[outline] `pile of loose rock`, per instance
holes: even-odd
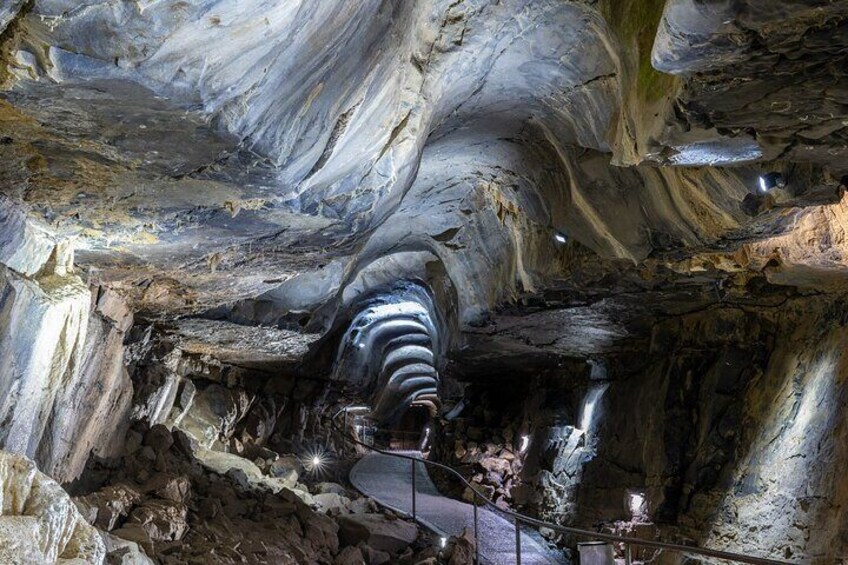
[[[107,563],[133,564],[160,563],[274,563],[325,563],[337,565],[399,563],[463,563],[451,557],[462,553],[453,542],[449,551],[440,551],[433,539],[413,524],[387,511],[381,511],[371,499],[358,496],[339,484],[323,482],[308,486],[297,482],[296,458],[267,456],[260,466],[243,458],[244,466],[233,466],[226,470],[212,471],[207,461],[197,457],[193,440],[183,432],[155,426],[145,433],[139,446],[111,469],[101,463],[90,466],[88,477],[101,477],[102,486],[73,499],[85,519],[102,531],[108,551]],[[256,468],[261,475],[252,477],[244,468]],[[224,457],[237,458],[234,454],[218,453]],[[273,474],[285,475],[283,480]]]
[[[504,426],[482,427],[471,425],[463,418],[448,423],[442,431],[444,441],[435,458],[455,468],[474,485],[478,491],[494,501],[496,505],[504,509],[509,509],[513,503],[513,490],[522,485],[521,474],[523,463],[514,427],[510,424]],[[461,496],[465,500],[471,502],[473,498],[472,490],[466,487],[461,493],[456,491],[457,482],[440,480],[440,487]]]

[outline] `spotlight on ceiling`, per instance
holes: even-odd
[[[316,455],[312,457],[312,463],[313,467],[318,468],[322,465],[322,460],[320,456]]]
[[[783,188],[786,186],[786,182],[782,174],[777,172],[770,172],[759,176],[759,188],[761,193],[766,193],[775,188]]]
[[[555,241],[558,243],[563,244],[567,242],[568,240],[568,236],[561,232],[556,232],[554,236]]]

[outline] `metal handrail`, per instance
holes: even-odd
[[[508,516],[513,519],[516,529],[517,564],[520,565],[520,537],[518,529],[520,523],[526,524],[538,529],[543,527],[561,533],[624,544],[628,565],[630,561],[630,546],[643,547],[671,551],[685,554],[716,558],[755,565],[793,565],[787,561],[748,556],[724,551],[683,545],[609,534],[554,524],[501,508],[479,491],[455,469],[440,463],[374,447],[351,437],[336,425],[336,418],[344,411],[343,407],[330,420],[334,430],[341,435],[343,441],[355,444],[384,455],[412,461],[413,493],[413,519],[415,519],[415,463],[420,462],[446,471],[457,478],[472,491],[474,496],[475,528],[475,548],[479,551],[476,528],[477,498],[498,513]],[[476,560],[479,564],[479,553]]]

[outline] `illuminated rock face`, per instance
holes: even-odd
[[[829,108],[825,139],[809,129],[808,111],[796,109],[781,118],[781,143],[772,140],[772,116],[737,108],[736,116],[753,116],[744,133],[734,120],[703,133],[696,109],[717,125],[731,96],[689,100],[681,85],[702,85],[701,67],[674,67],[678,79],[663,81],[641,71],[651,55],[638,30],[659,28],[677,43],[658,42],[653,60],[666,60],[698,32],[701,12],[671,3],[664,18],[660,1],[647,8],[627,4],[515,0],[499,3],[430,1],[388,6],[380,2],[296,2],[270,8],[263,0],[236,3],[222,0],[193,5],[171,1],[111,6],[96,2],[38,1],[6,7],[8,59],[13,62],[1,112],[12,133],[2,149],[13,195],[61,232],[78,235],[78,261],[97,268],[141,308],[169,312],[199,312],[259,296],[264,308],[242,307],[250,322],[308,315],[336,304],[340,294],[368,265],[398,253],[419,253],[417,261],[407,256],[394,274],[409,279],[435,258],[455,287],[465,287],[456,306],[463,324],[477,321],[500,302],[545,286],[560,273],[563,259],[554,238],[558,232],[608,258],[640,261],[652,253],[761,237],[762,231],[738,207],[760,171],[749,162],[775,159],[788,144],[801,151],[800,132],[816,140],[815,156],[797,159],[811,165],[795,172],[789,206],[798,204],[797,194],[834,183],[845,170],[839,159],[823,158],[839,147],[842,107]],[[832,6],[819,18],[788,6],[738,18],[757,18],[770,50],[753,51],[738,74],[757,78],[757,92],[781,88],[794,66],[774,77],[762,69],[763,60],[789,49],[808,50],[811,69],[841,46],[823,46],[818,38],[843,21],[842,7]],[[739,84],[734,66],[708,83],[723,93]],[[731,169],[700,168],[722,162],[715,151],[744,166]],[[785,12],[793,14],[774,37],[769,26]],[[614,167],[610,163],[680,165],[676,167]],[[770,228],[783,229],[783,218],[772,218]],[[690,112],[679,118],[675,106]]]
[[[97,530],[85,521],[68,495],[53,479],[38,471],[32,460],[0,450],[0,482],[2,486],[0,516],[0,558],[4,563],[15,564],[38,563],[89,563],[98,565],[105,562],[105,547]]]
[[[411,285],[386,290],[386,294],[374,296],[364,302],[351,321],[341,341],[335,364],[335,378],[361,394],[369,401],[371,417],[381,423],[396,421],[412,405],[426,406],[435,414],[439,405],[439,374],[437,357],[444,345],[439,335],[446,330],[435,309],[432,298],[422,288]]]
[[[402,1],[138,0],[5,0],[0,7],[0,447],[32,458],[42,471],[63,484],[98,492],[102,476],[131,475],[143,484],[145,467],[161,463],[158,450],[141,443],[149,428],[170,427],[214,473],[251,487],[294,488],[299,451],[327,441],[329,417],[348,404],[366,404],[379,425],[395,425],[415,402],[443,418],[433,455],[463,468],[502,505],[517,505],[548,519],[656,536],[794,560],[845,555],[843,454],[841,328],[848,291],[846,165],[848,3],[793,0],[428,0]],[[646,494],[645,511],[635,523],[622,500],[629,491]],[[788,181],[784,188],[758,193],[758,177],[774,170]],[[138,542],[153,552],[163,549],[142,535]]]
[[[0,435],[2,449],[36,459],[41,469],[62,482],[78,478],[92,450],[102,456],[110,455],[116,448],[115,441],[123,436],[133,390],[123,363],[123,335],[132,323],[132,315],[121,298],[113,292],[97,286],[89,287],[76,275],[67,272],[67,266],[54,262],[63,245],[55,243],[48,261],[34,268],[39,275],[31,278],[10,268],[0,267],[0,321],[0,413],[4,422]]]

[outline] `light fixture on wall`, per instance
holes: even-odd
[[[646,521],[648,516],[647,505],[647,498],[644,492],[636,490],[629,490],[627,493],[627,508],[630,514],[632,522],[642,522]]]
[[[441,537],[440,540],[440,546],[441,548],[445,548],[447,544],[447,538],[445,537]]]
[[[555,232],[554,237],[555,241],[560,244],[564,244],[568,242],[568,236],[565,234],[561,232]]]
[[[424,435],[421,442],[420,446],[419,451],[424,452],[429,442],[431,428],[428,426],[424,428]]]
[[[782,174],[778,172],[769,172],[760,176],[758,181],[760,192],[765,193],[769,192],[775,188],[784,188],[786,185],[786,181]]]
[[[529,447],[530,441],[530,436],[528,435],[522,435],[521,438],[521,443],[519,449],[519,453],[522,453],[526,452],[527,448]]]

